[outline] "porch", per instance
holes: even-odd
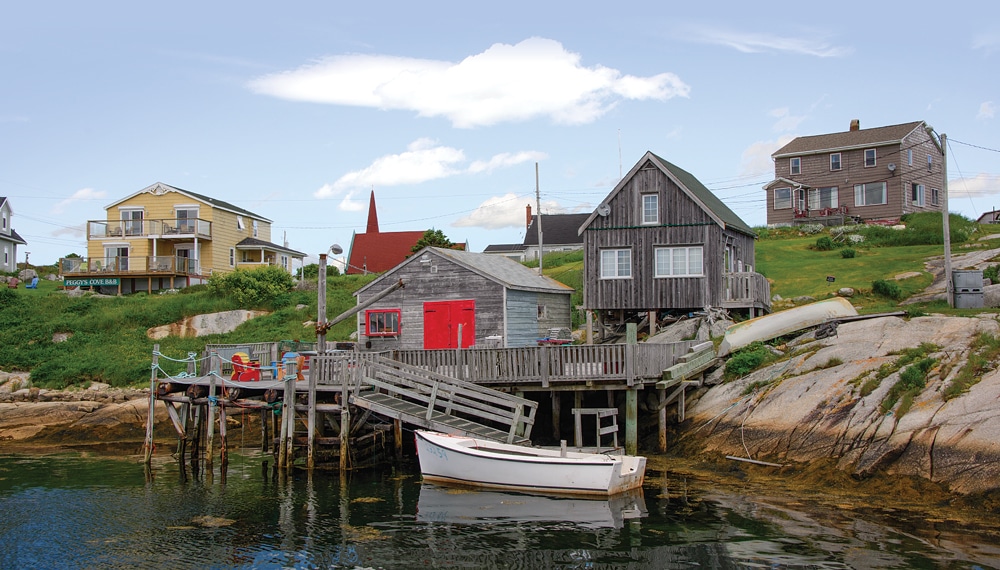
[[[99,240],[111,238],[133,238],[192,239],[212,239],[212,221],[194,218],[175,218],[171,219],[102,220],[88,220],[88,240]]]

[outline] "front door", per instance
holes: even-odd
[[[456,300],[452,301],[424,302],[424,349],[443,349],[466,348],[472,346],[475,341],[475,300]],[[461,342],[458,341],[459,329],[461,329]]]

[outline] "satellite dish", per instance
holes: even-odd
[[[329,252],[334,255],[339,255],[344,252],[343,251],[342,247],[338,244],[334,244],[329,247]]]
[[[611,211],[610,205],[605,204],[601,204],[596,211],[600,216],[605,217],[609,215]]]
[[[888,169],[890,172],[894,172],[896,169],[896,165],[893,163],[889,163],[888,165]]]

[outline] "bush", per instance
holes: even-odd
[[[904,296],[901,288],[897,283],[884,280],[877,280],[872,282],[872,292],[877,295],[894,300],[899,300]]]
[[[983,273],[984,278],[990,280],[991,284],[995,284],[1000,283],[1000,265],[991,265],[986,268]]]
[[[725,367],[725,372],[726,376],[732,378],[744,376],[755,370],[766,363],[775,358],[774,355],[767,346],[757,341],[735,352],[727,361]]]
[[[851,248],[846,248],[841,250],[841,256],[846,259],[849,258],[855,258],[856,254],[855,250]]]
[[[799,231],[806,235],[813,235],[819,233],[824,230],[825,226],[821,224],[815,223],[810,224],[804,224],[799,227]]]
[[[292,278],[283,268],[276,266],[267,266],[247,270],[241,269],[227,273],[213,274],[209,279],[209,291],[234,300],[242,307],[247,308],[262,308],[267,305],[272,304],[291,291],[294,285]]]
[[[817,239],[815,246],[817,250],[824,251],[829,251],[834,249],[834,244],[829,236],[824,236]]]

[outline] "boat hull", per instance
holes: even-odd
[[[727,329],[718,350],[718,355],[722,357],[755,341],[766,341],[810,327],[819,325],[829,319],[856,316],[858,312],[849,301],[841,297],[834,297],[752,319],[733,325]]]
[[[423,478],[428,481],[501,489],[580,495],[612,495],[642,486],[644,477],[646,458],[637,456],[568,452],[564,455],[558,450],[524,447],[471,438],[416,430],[417,453]]]

